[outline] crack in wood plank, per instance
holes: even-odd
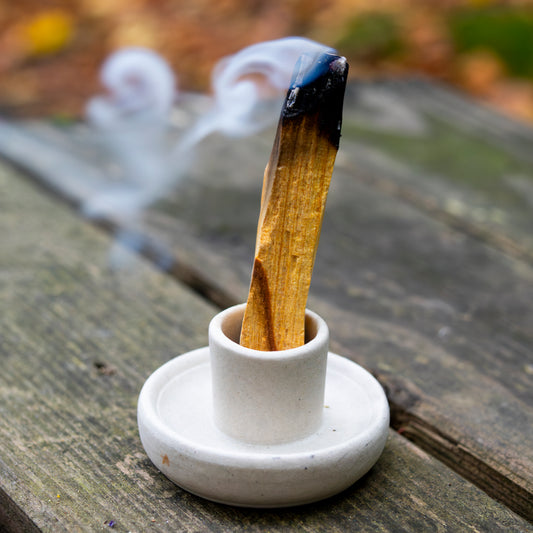
[[[386,392],[389,402],[391,413],[391,427],[400,434],[431,455],[441,461],[457,473],[477,486],[493,498],[501,502],[521,516],[533,523],[533,488],[530,480],[519,478],[512,471],[505,475],[497,469],[491,466],[489,462],[475,453],[472,447],[468,447],[457,439],[421,418],[416,413],[416,407],[422,400],[422,394],[418,394],[413,386],[398,378],[384,373],[374,372],[374,376],[379,380]]]

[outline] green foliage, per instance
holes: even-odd
[[[67,127],[71,126],[77,122],[77,118],[73,115],[68,113],[55,113],[49,116],[48,119],[54,126],[61,127]]]
[[[382,12],[369,12],[358,15],[349,21],[343,34],[336,44],[336,47],[344,54],[350,57],[358,59],[382,59],[390,56],[398,52],[401,47],[401,39],[400,32],[395,19],[393,15]]]
[[[482,49],[491,51],[499,57],[512,75],[533,78],[533,10],[520,9],[500,6],[492,7],[462,9],[452,13],[448,20],[451,37],[456,49],[460,53]]]

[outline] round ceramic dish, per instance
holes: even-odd
[[[324,322],[315,314],[308,312],[306,328],[312,333],[303,347],[281,352],[261,352],[244,348],[232,340],[238,332],[236,325],[242,317],[243,305],[225,311],[213,319],[210,328],[210,346],[177,357],[156,370],[147,380],[139,397],[138,418],[141,440],[150,459],[167,477],[186,490],[210,500],[233,505],[256,507],[282,507],[313,502],[333,495],[348,487],[368,471],[381,455],[388,434],[389,412],[386,397],[379,383],[363,368],[349,360],[327,351],[328,332]],[[308,357],[308,351],[322,351],[326,354],[315,353]],[[234,352],[231,357],[224,353],[228,349]],[[279,421],[268,421],[279,414]],[[253,392],[258,390],[259,402]]]

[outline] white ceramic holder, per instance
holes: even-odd
[[[326,323],[312,311],[306,311],[306,343],[298,348],[274,352],[251,350],[238,344],[245,304],[220,312],[209,325],[209,346],[176,357],[155,371],[144,384],[138,401],[138,422],[142,444],[153,463],[171,480],[190,492],[217,502],[246,507],[282,507],[310,503],[333,495],[347,488],[368,471],[381,455],[388,435],[389,409],[383,389],[371,374],[350,360],[328,352],[329,332]]]

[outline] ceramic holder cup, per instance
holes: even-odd
[[[160,471],[182,488],[207,499],[227,504],[251,507],[282,507],[313,502],[333,495],[347,488],[368,471],[381,455],[388,434],[389,410],[385,395],[379,383],[363,368],[347,359],[328,351],[329,333],[326,323],[315,313],[306,311],[306,343],[301,347],[275,352],[258,351],[240,346],[238,342],[245,304],[227,309],[215,316],[209,325],[209,346],[176,357],[155,371],[144,384],[138,401],[138,421],[141,441],[149,457]]]

